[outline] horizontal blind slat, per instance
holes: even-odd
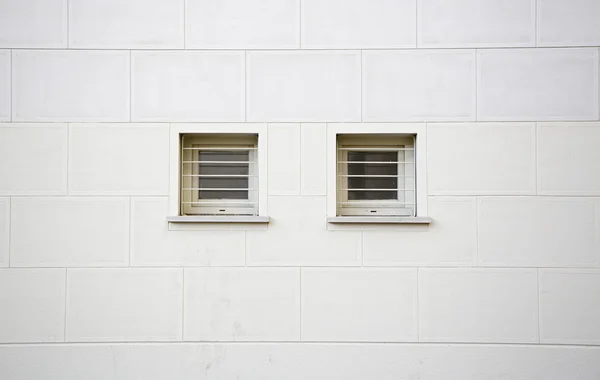
[[[189,147],[183,148],[183,150],[187,150],[206,151],[244,151],[257,150],[257,148],[255,147],[220,147],[204,146],[202,147]]]
[[[338,174],[338,177],[359,178],[414,178],[414,176],[406,175],[350,175]]]
[[[256,189],[252,188],[184,188],[183,190],[189,191],[193,191],[197,190],[202,191],[253,191]]]
[[[256,177],[256,175],[232,174],[184,174],[183,177],[203,177],[224,178],[245,178]]]
[[[210,164],[245,164],[256,163],[253,161],[182,161],[182,163],[187,164],[201,163]]]
[[[401,188],[389,188],[385,189],[375,188],[342,188],[341,191],[395,191],[393,192],[402,191],[406,191],[411,192],[415,190],[412,188],[405,189]]]
[[[414,151],[414,148],[403,148],[387,147],[389,148],[381,147],[350,147],[348,148],[338,148],[339,151],[358,151],[358,152],[362,151],[367,152],[371,151],[376,152],[385,152],[406,151]]]

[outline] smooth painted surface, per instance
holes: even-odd
[[[299,22],[300,0],[222,0],[218,2],[207,0],[185,0],[186,20],[186,49],[294,49],[299,47]]]
[[[535,0],[506,0],[502,1],[490,0],[419,0],[418,19],[418,47],[438,48],[459,47],[531,46],[535,44]]]
[[[269,195],[300,195],[301,173],[301,131],[300,124],[283,124],[275,123],[268,126],[268,176],[271,180],[268,183],[268,189]]]
[[[591,0],[0,0],[0,380],[247,379],[600,380],[600,287],[600,118],[599,105],[600,5]],[[337,186],[336,141],[339,134],[392,134],[415,135],[417,218],[384,220],[421,223],[373,223],[371,218],[340,219],[336,213]],[[179,216],[180,138],[180,133],[258,134],[258,216]]]
[[[66,318],[67,322],[65,341],[77,342],[180,341],[182,336],[182,307],[183,297],[182,293],[183,277],[182,269],[161,268],[153,269],[140,269],[125,268],[121,269],[73,269],[68,271],[67,276]]]
[[[419,340],[425,342],[461,342],[522,343],[534,343],[539,341],[538,330],[538,305],[537,272],[533,269],[419,269]]]
[[[0,341],[7,343],[32,342],[64,342],[64,333],[65,319],[64,310],[66,269],[5,269],[0,271],[0,307],[2,311],[0,315]]]
[[[600,318],[600,301],[597,296],[600,291],[600,270],[550,269],[540,270],[540,338],[542,343],[562,343],[600,345],[600,327],[597,322]]]
[[[354,51],[309,52],[265,51],[263,52],[248,52],[246,59],[246,98],[247,121],[360,121],[360,81],[361,75],[360,52]]]
[[[130,117],[130,53],[122,51],[17,50],[12,53],[12,120],[28,122],[71,121],[91,122],[96,121],[129,121]]]
[[[302,341],[332,341],[391,342],[398,341],[409,342],[417,340],[417,278],[415,269],[321,269],[302,269]]]
[[[131,120],[139,121],[242,121],[244,117],[244,52],[214,52],[188,51],[184,52],[170,51],[153,51],[151,52],[132,52]]]
[[[587,196],[600,195],[600,148],[600,123],[538,123],[538,188],[541,194],[548,195],[576,195]]]
[[[11,118],[11,69],[11,54],[10,50],[0,50],[0,121],[9,121]]]
[[[428,156],[428,190],[431,195],[498,195],[502,194],[513,195],[523,194],[532,195],[536,194],[536,160],[535,151],[536,139],[534,123],[459,123],[455,124],[443,123],[435,124],[428,124],[427,152]]]
[[[537,0],[537,4],[538,46],[596,46],[600,45],[600,28],[598,28],[597,18],[600,16],[600,3],[594,0]]]
[[[182,48],[184,41],[184,0],[106,0],[99,2],[92,0],[69,0],[69,48],[134,48],[138,49],[153,48]]]
[[[97,197],[93,198],[83,197],[27,197],[25,198],[12,198],[11,203],[10,245],[11,265],[19,267],[71,267],[126,266],[128,262],[129,246],[129,199],[116,197]]]
[[[10,197],[0,197],[0,268],[9,266],[10,230]]]
[[[0,125],[0,194],[5,195],[65,195],[67,180],[67,151],[68,137],[66,124],[27,124],[7,123]]]
[[[477,113],[479,121],[541,121],[598,120],[598,74],[598,48],[573,48],[571,49],[494,49],[478,51]]]
[[[189,341],[298,341],[300,334],[299,314],[300,310],[300,271],[296,268],[258,268],[254,269],[234,268],[197,268],[185,270],[184,309],[184,340]]]
[[[67,8],[68,0],[1,0],[0,5],[0,48],[67,48]]]
[[[302,49],[346,49],[369,48],[404,48],[415,47],[416,35],[416,20],[414,16],[417,8],[417,0],[378,0],[376,4],[369,0],[302,0],[301,30],[302,36]]]
[[[190,266],[244,266],[245,258],[245,231],[168,231],[167,220],[168,211],[167,198],[141,197],[134,197],[131,202],[131,266],[169,266],[173,265]]]
[[[479,248],[479,263],[483,266],[534,267],[600,267],[600,241],[597,236],[600,231],[598,201],[592,198],[548,197],[491,197],[489,198],[480,198],[478,206],[479,222],[478,236]]]
[[[69,173],[69,194],[104,195],[168,195],[168,177],[169,171],[168,158],[169,154],[168,139],[169,128],[168,124],[71,124],[69,128],[70,156]]]
[[[160,380],[176,378],[184,380],[203,378],[214,380],[221,379],[246,379],[250,380],[273,379],[352,379],[368,380],[372,379],[395,380],[402,378],[477,380],[502,376],[515,380],[529,380],[533,379],[556,380],[573,379],[582,380],[596,380],[600,376],[599,347],[548,347],[531,345],[379,344],[244,343],[240,344],[189,343],[185,344],[128,344],[60,345],[0,347],[0,358],[4,364],[0,369],[0,376],[7,378],[40,379],[54,376],[71,380],[83,378],[94,380],[114,379],[125,380],[137,377]]]
[[[430,121],[475,120],[475,50],[439,50],[411,51],[407,50],[385,51],[366,51],[362,52],[363,62],[362,87],[362,116],[364,121],[390,122],[395,121]]]
[[[284,197],[269,197],[269,214],[272,218],[267,231],[246,231],[246,254],[247,264],[251,266],[355,266],[360,265],[361,235],[360,231],[327,231],[325,197]]]
[[[401,226],[393,230],[387,230],[372,228],[368,231],[363,231],[363,266],[413,266],[417,265],[470,266],[474,265],[477,249],[477,228],[476,199],[470,197],[452,198],[430,197],[428,210],[432,218],[431,224],[415,228],[411,226]]]

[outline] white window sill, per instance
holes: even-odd
[[[328,223],[339,224],[430,224],[433,220],[429,217],[405,217],[383,216],[364,216],[366,217],[358,216],[338,216],[336,217],[329,217],[327,220]]]
[[[265,224],[270,222],[270,217],[266,216],[243,216],[233,215],[227,216],[223,215],[207,216],[168,216],[167,221],[171,223],[265,223]]]

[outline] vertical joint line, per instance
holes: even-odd
[[[299,149],[299,194],[303,196],[302,177],[303,177],[302,172],[302,166],[303,153],[302,155],[303,147],[303,142],[302,138],[303,134],[302,132],[303,128],[302,127],[302,123],[299,123],[299,140],[300,144]]]
[[[133,51],[129,50],[129,122],[133,121],[132,120],[132,108],[133,104],[132,93],[132,79],[133,73],[132,66],[132,52]]]
[[[66,3],[66,33],[67,31],[66,41],[67,49],[71,48],[70,47],[70,0],[67,0]]]
[[[534,125],[534,169],[535,191],[535,195],[539,195],[539,182],[538,167],[539,163],[538,152],[538,137],[539,133],[538,132],[539,126],[538,122],[535,122]]]
[[[363,90],[363,50],[360,50],[360,82],[359,86],[360,90],[360,121],[363,122],[363,101],[364,97]]]
[[[133,240],[131,235],[132,231],[132,220],[133,216],[132,211],[132,205],[133,199],[130,195],[129,200],[129,205],[128,209],[129,213],[129,216],[128,221],[129,219],[128,228],[128,267],[131,267],[131,262],[132,244],[132,240]]]
[[[186,9],[186,5],[187,1],[183,1],[183,48],[185,51],[186,47],[186,36],[187,32],[186,15],[187,10]]]
[[[247,50],[244,50],[244,102],[244,121],[247,122],[247,102],[248,98],[247,83],[248,78],[247,71],[248,73],[247,60]]]
[[[185,268],[181,268],[182,272],[182,287],[181,291],[182,299],[181,320],[182,326],[182,332],[181,341],[185,341],[185,334],[184,336],[185,330],[185,317],[184,319],[185,313]]]
[[[11,267],[11,245],[12,241],[11,237],[12,233],[12,197],[8,197],[8,209],[9,207],[8,214],[8,263],[8,267]]]
[[[475,90],[474,96],[475,100],[475,110],[474,118],[475,116],[475,121],[479,121],[478,102],[478,84],[479,78],[478,68],[479,50],[475,48],[475,74],[474,72],[475,78],[475,86],[474,90]]]
[[[300,312],[299,319],[299,341],[302,342],[302,291],[302,274],[303,270],[302,268],[298,268],[299,272],[299,314]]]
[[[364,231],[360,231],[360,249],[361,263],[361,267],[364,267]]]
[[[417,342],[420,342],[420,328],[419,321],[420,317],[419,302],[420,295],[419,290],[419,272],[420,270],[417,266],[416,271],[416,291],[417,295],[416,300],[416,322],[417,338]]]
[[[538,321],[537,331],[538,335],[538,343],[541,343],[541,327],[540,306],[540,281],[539,268],[536,268],[536,277],[537,291]]]
[[[302,43],[302,0],[299,0],[299,13],[298,17],[299,23],[299,49],[301,49],[303,48]]]
[[[475,266],[478,267],[480,266],[479,259],[479,205],[480,199],[479,197],[475,197],[475,214],[476,212],[475,219],[475,233],[476,231],[475,238]]]
[[[418,31],[419,21],[418,16],[419,0],[415,1],[415,48],[417,48],[419,47],[418,40]]]
[[[537,5],[538,0],[534,0],[533,2],[534,10],[534,37],[533,46],[536,47],[538,46],[537,35],[538,37],[538,3]]]
[[[65,277],[64,282],[65,286],[64,307],[64,315],[63,336],[63,341],[65,342],[67,341],[66,337],[67,325],[67,304],[68,284],[68,270],[69,269],[65,268]]]
[[[71,125],[70,123],[67,123],[67,139],[66,160],[66,185],[65,194],[69,196],[69,187],[70,167],[70,159],[71,161],[70,153],[71,145],[70,141]]]
[[[9,104],[10,108],[9,113],[10,111],[10,120],[12,123],[14,116],[14,111],[13,113],[14,105],[13,84],[13,71],[14,61],[13,56],[14,50],[10,49],[12,50],[9,50],[9,55],[10,75],[10,79],[9,77],[10,85]]]
[[[247,267],[247,250],[248,252],[247,245],[247,230],[242,231],[244,232],[244,266]]]

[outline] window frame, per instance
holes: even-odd
[[[411,217],[416,215],[416,187],[414,183],[416,175],[416,165],[406,162],[406,151],[400,150],[396,151],[397,171],[397,183],[396,188],[397,200],[387,200],[383,201],[373,200],[349,200],[350,187],[348,178],[348,164],[339,164],[339,162],[347,162],[349,151],[367,152],[371,149],[405,149],[407,145],[414,149],[415,135],[384,134],[374,135],[366,134],[338,134],[336,147],[338,164],[336,166],[337,185],[336,216],[392,216]],[[412,208],[400,207],[394,207],[390,205],[395,203],[406,206],[407,193],[414,193],[411,203],[415,203]],[[415,189],[414,191],[407,190],[407,173],[414,173],[411,187]],[[339,204],[344,202],[348,207]],[[349,206],[353,204],[365,206]],[[403,201],[399,200],[402,194]],[[385,206],[377,207],[383,203]]]
[[[180,215],[184,216],[213,215],[227,215],[232,216],[236,215],[255,216],[258,212],[258,182],[257,147],[258,135],[222,134],[181,134],[181,155],[182,159],[181,170],[181,196]],[[187,165],[182,162],[188,160],[196,161],[195,152],[202,153],[202,147],[208,151],[213,150],[227,150],[227,148],[244,151],[243,147],[248,149],[249,154],[248,161],[248,196],[246,205],[254,204],[251,208],[232,205],[225,199],[221,202],[215,200],[202,204],[199,194],[199,190],[189,190],[189,199],[186,195],[185,188],[196,188],[193,178],[200,178],[194,176],[198,175],[199,165]],[[185,150],[191,148],[190,155],[186,154]],[[187,201],[196,203],[190,204],[183,203]],[[192,177],[186,175],[193,175]]]
[[[327,123],[327,170],[328,174],[327,183],[327,217],[329,222],[334,223],[429,223],[427,204],[426,141],[426,125],[422,123]],[[415,215],[382,215],[378,216],[356,215],[340,215],[338,211],[339,188],[338,171],[338,138],[341,134],[342,138],[359,137],[367,135],[375,141],[385,140],[386,135],[414,135],[415,182]]]
[[[178,223],[203,223],[235,222],[244,223],[268,223],[269,219],[267,215],[267,191],[268,187],[267,176],[267,123],[171,123],[170,128],[170,161],[169,204],[167,221]],[[241,135],[256,135],[256,170],[258,174],[257,181],[257,212],[253,215],[216,214],[190,215],[183,215],[181,205],[183,184],[181,180],[182,176],[182,151],[182,135],[197,135],[201,139],[202,135],[221,136],[225,142],[228,135],[232,135],[233,139],[237,138]]]

